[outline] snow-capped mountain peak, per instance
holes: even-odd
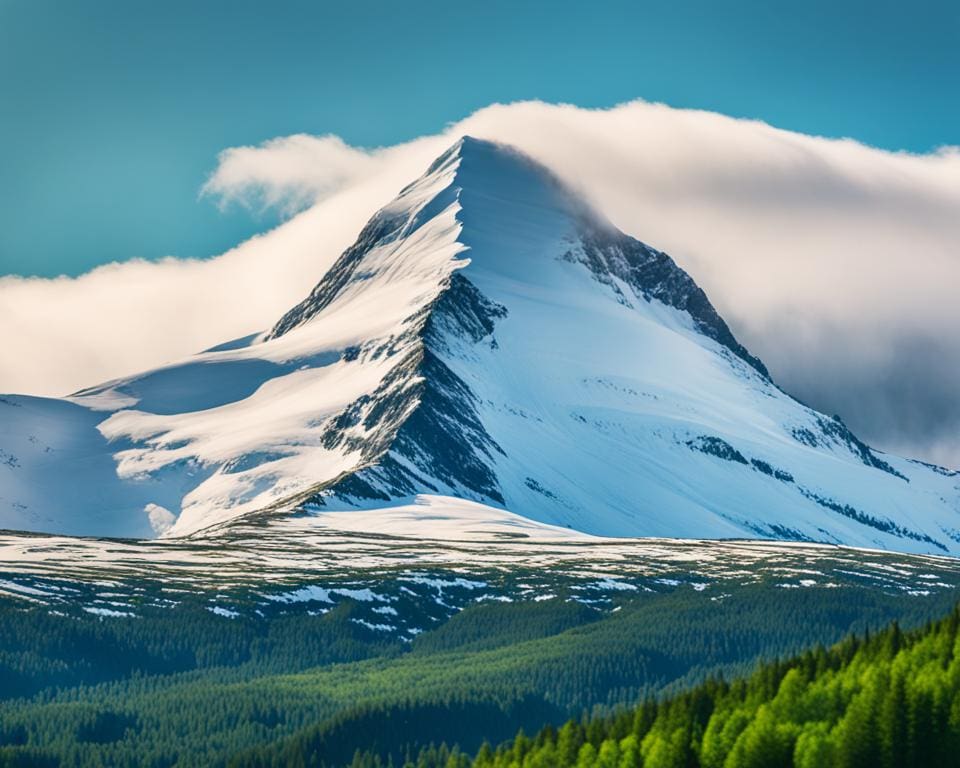
[[[256,339],[221,347],[177,364],[79,393],[68,402],[11,397],[0,403],[13,427],[0,434],[0,448],[17,463],[0,480],[0,520],[5,527],[113,535],[186,534],[266,509],[320,511],[397,505],[423,494],[455,496],[507,509],[542,522],[608,535],[791,538],[934,552],[960,551],[957,476],[943,470],[875,453],[841,424],[798,403],[774,385],[762,363],[741,346],[698,285],[665,254],[620,232],[539,164],[510,148],[465,136],[375,216],[306,298]],[[59,489],[42,478],[86,461],[97,466],[95,489],[78,473],[72,489]]]

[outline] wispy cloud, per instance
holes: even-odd
[[[885,447],[960,465],[960,355],[960,305],[955,296],[960,279],[960,155],[954,147],[925,155],[886,152],[848,140],[831,140],[778,130],[762,123],[638,102],[603,111],[532,102],[488,107],[434,136],[370,152],[350,147],[335,137],[294,136],[225,151],[204,190],[225,202],[302,211],[274,230],[212,260],[110,265],[73,280],[0,280],[0,324],[12,330],[0,355],[0,389],[59,394],[267,327],[311,288],[368,217],[462,133],[515,144],[580,189],[622,229],[670,253],[702,285],[745,343],[765,360],[783,387],[821,409],[839,413],[867,438]]]
[[[202,188],[201,194],[218,197],[223,205],[238,203],[250,208],[276,208],[287,214],[291,214],[376,171],[376,160],[372,154],[349,146],[336,136],[316,136],[298,134],[273,139],[261,145],[229,148],[220,153],[217,168]]]

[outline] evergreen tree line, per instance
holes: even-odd
[[[264,618],[224,618],[198,604],[130,617],[55,616],[38,607],[0,614],[0,765],[53,765],[74,768],[248,765],[346,765],[359,748],[361,760],[391,761],[398,768],[431,744],[459,744],[442,759],[467,760],[486,739],[497,744],[522,726],[528,734],[582,712],[600,713],[693,685],[721,672],[728,677],[749,672],[757,660],[787,656],[817,642],[834,643],[852,629],[883,626],[895,617],[911,627],[948,610],[950,597],[944,593],[914,598],[863,588],[784,590],[769,584],[725,585],[697,592],[687,587],[660,592],[619,594],[615,613],[569,601],[570,594],[539,602],[476,604],[409,642],[352,621],[369,608],[346,601],[322,617],[302,613]]]
[[[612,716],[572,719],[557,729],[548,725],[531,737],[522,732],[494,749],[487,742],[471,758],[457,747],[431,745],[400,761],[370,750],[358,751],[347,765],[351,768],[625,768],[923,768],[960,765],[960,608],[956,608],[945,618],[920,630],[904,632],[896,622],[877,635],[853,636],[829,649],[819,646],[791,660],[764,664],[750,677],[730,683],[714,678],[684,693],[660,700],[650,698],[639,706]],[[291,756],[287,765],[314,765],[309,754],[304,763]]]
[[[398,639],[361,631],[351,622],[358,605],[348,600],[320,617],[302,613],[263,620],[249,617],[229,619],[212,614],[203,604],[186,601],[175,609],[143,609],[137,618],[56,615],[42,609],[24,610],[16,604],[0,602],[0,700],[32,696],[43,691],[95,685],[106,682],[210,669],[249,667],[258,674],[287,671],[390,654],[403,648]]]

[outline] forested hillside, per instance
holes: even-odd
[[[425,748],[408,764],[421,768],[820,768],[920,768],[960,764],[960,610],[955,608],[947,617],[918,631],[904,632],[896,622],[879,634],[848,638],[830,649],[817,647],[789,661],[766,663],[747,679],[729,683],[715,678],[688,691],[660,701],[653,699],[615,716],[570,720],[558,729],[548,726],[531,737],[522,733],[495,749],[485,744],[473,758],[446,746]],[[298,756],[288,750],[279,763],[286,765],[325,765],[309,739],[300,738]],[[354,756],[353,768],[385,765],[379,757],[370,753]],[[250,760],[238,764],[262,765],[267,763]]]
[[[956,590],[929,578],[929,588],[856,585],[793,586],[772,578],[745,584],[731,578],[711,584],[654,581],[642,588],[586,592],[579,581],[553,581],[553,592],[533,591],[528,599],[478,599],[455,593],[453,579],[427,584],[383,579],[372,589],[339,589],[338,602],[279,602],[220,592],[215,597],[231,611],[179,592],[106,599],[134,607],[97,608],[97,615],[62,601],[54,608],[30,601],[0,603],[0,766],[111,767],[349,765],[358,749],[370,753],[366,760],[399,766],[431,744],[454,743],[472,756],[485,741],[495,744],[513,737],[521,726],[527,734],[585,713],[599,717],[584,732],[597,751],[617,749],[634,728],[635,718],[601,719],[638,702],[678,694],[719,674],[729,679],[751,673],[758,661],[787,658],[819,643],[830,645],[850,633],[880,630],[896,618],[905,627],[917,627],[951,609]],[[744,725],[778,686],[788,667],[773,667],[759,683],[730,688],[716,684],[647,712],[648,724],[636,734],[636,749],[658,755],[677,739],[697,751],[713,711],[736,710],[731,722]],[[844,651],[823,652],[800,669],[839,671],[859,644]],[[713,741],[723,744],[739,735],[729,726],[712,725]],[[402,619],[424,628],[412,636],[384,628]],[[537,742],[519,741],[521,752],[548,749],[548,731]],[[513,573],[525,585],[537,575],[530,571]],[[460,598],[467,600],[461,609],[449,608]]]

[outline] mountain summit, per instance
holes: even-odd
[[[0,403],[0,527],[90,535],[191,534],[261,510],[317,512],[397,506],[419,495],[456,496],[507,509],[532,519],[601,535],[774,538],[831,542],[922,552],[960,552],[960,494],[957,473],[872,451],[835,418],[802,405],[775,386],[764,366],[739,343],[696,283],[665,254],[618,231],[547,170],[511,148],[465,136],[375,216],[307,297],[256,339],[229,344],[172,365],[78,393],[63,401],[9,396]]]

